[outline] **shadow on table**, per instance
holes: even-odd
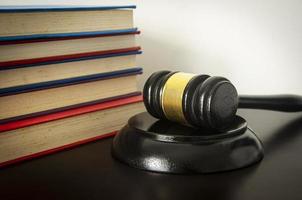
[[[266,143],[264,147],[265,149],[265,153],[271,153],[277,150],[285,147],[292,144],[291,143],[291,142],[296,140],[300,137],[302,137],[302,116],[299,117],[289,122],[282,127],[278,129],[278,131],[274,133],[267,139],[266,138]]]

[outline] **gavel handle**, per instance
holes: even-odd
[[[244,95],[240,95],[239,98],[239,108],[263,109],[267,110],[271,110],[287,112],[297,112],[302,111],[302,96],[296,95]]]

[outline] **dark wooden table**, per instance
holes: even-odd
[[[131,168],[113,159],[110,154],[111,138],[92,143],[66,151],[16,165],[0,169],[0,199],[117,199],[121,200],[130,199],[149,199],[153,200],[158,199],[207,199],[254,200],[258,199],[273,200],[283,199],[302,200],[302,112],[292,114],[277,112],[253,110],[241,110],[239,113],[246,118],[250,126],[257,134],[262,141],[265,149],[265,157],[261,163],[240,170],[216,174],[200,175],[171,175],[147,172]]]

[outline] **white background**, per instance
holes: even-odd
[[[302,61],[302,0],[296,0],[181,0],[160,0],[122,1],[113,0],[109,1],[78,1],[16,0],[12,1],[0,0],[0,5],[17,4],[39,4],[78,4],[88,5],[93,4],[103,5],[136,4],[135,17],[135,24],[142,32],[137,41],[142,47],[144,52],[138,59],[138,64],[145,69],[145,74],[140,81],[140,87],[145,77],[155,70],[166,69],[177,70],[194,73],[203,73],[224,76],[230,79],[235,84],[240,94],[264,94],[291,93],[302,94],[302,71],[301,67]]]

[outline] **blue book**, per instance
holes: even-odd
[[[132,75],[139,74],[143,73],[142,72],[142,68],[136,67],[132,68],[130,68],[116,71],[108,72],[101,73],[88,75],[77,77],[66,78],[66,79],[55,80],[30,84],[24,85],[5,88],[0,89],[0,97],[3,96],[11,95],[28,92],[46,89],[60,87],[88,82],[114,78]]]
[[[7,41],[26,40],[50,38],[78,37],[87,36],[93,36],[113,34],[118,34],[133,33],[137,31],[137,28],[133,27],[133,17],[132,10],[137,7],[133,5],[128,5],[124,6],[0,6],[0,27],[7,27],[4,29],[0,29],[0,41]]]
[[[85,11],[104,10],[123,9],[134,9],[137,7],[134,5],[130,5],[110,6],[96,6],[74,5],[70,6],[64,5],[30,5],[26,5],[22,6],[0,6],[0,13],[7,13],[26,12],[37,12],[66,11],[80,11],[87,10]]]
[[[80,107],[86,105],[90,105],[101,102],[123,97],[137,95],[138,94],[136,83],[136,75],[142,73],[142,69],[138,67],[121,70],[101,73],[51,81],[0,89],[0,106],[1,110],[0,117],[0,124],[19,119],[42,115],[47,113],[51,113],[73,108]]]

